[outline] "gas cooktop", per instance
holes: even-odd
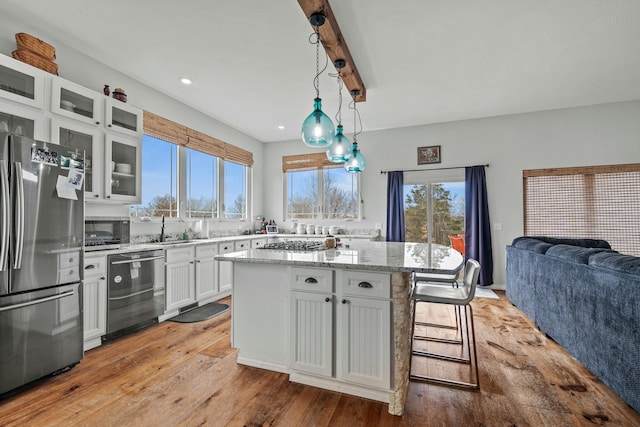
[[[283,250],[306,251],[317,251],[326,249],[324,241],[313,241],[293,240],[289,241],[264,244],[260,249],[274,249]]]

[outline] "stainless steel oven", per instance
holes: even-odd
[[[164,279],[164,250],[150,250],[108,255],[108,288],[107,311],[107,333],[103,339],[107,340],[115,338],[158,322],[158,316],[164,313]]]
[[[127,217],[91,217],[85,219],[85,251],[91,251],[122,248],[121,247],[129,245],[130,241],[130,219]]]

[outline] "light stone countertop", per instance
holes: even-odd
[[[346,248],[331,249],[316,251],[302,251],[263,249],[250,249],[245,251],[216,255],[215,259],[221,261],[279,264],[300,266],[351,269],[376,271],[399,272],[412,272],[452,274],[457,272],[461,269],[464,260],[461,254],[450,247],[436,244],[415,243],[377,242],[366,242]]]

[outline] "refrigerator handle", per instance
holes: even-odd
[[[14,256],[13,269],[20,269],[22,260],[24,240],[24,191],[23,170],[20,162],[15,162],[15,195],[14,228],[15,244],[13,252]]]
[[[5,159],[0,162],[0,271],[5,271],[8,267],[10,236],[9,230],[10,212],[9,204],[10,200],[8,170],[8,163]]]

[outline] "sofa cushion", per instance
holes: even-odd
[[[512,246],[520,249],[524,249],[532,251],[537,253],[544,254],[552,245],[535,238],[525,237],[519,237],[513,240]]]
[[[570,261],[583,264],[587,264],[591,256],[606,251],[611,251],[603,248],[595,248],[575,246],[567,244],[557,244],[548,249],[546,253],[547,256],[551,256]]]
[[[543,242],[553,244],[551,245],[561,244],[581,247],[590,248],[598,248],[611,249],[611,247],[607,241],[599,239],[579,238],[581,239],[565,238],[559,238],[540,236],[528,236],[531,238],[539,240]]]
[[[589,258],[589,266],[627,274],[636,275],[640,276],[640,257],[637,257],[629,255],[620,254],[613,251],[609,251],[595,254]]]

